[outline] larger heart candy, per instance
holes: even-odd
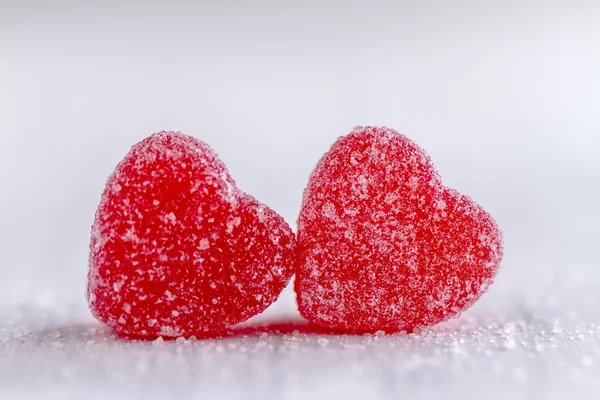
[[[276,213],[236,187],[225,166],[210,147],[197,139],[174,132],[159,132],[135,145],[109,178],[100,203],[92,230],[90,264],[87,295],[90,308],[96,318],[120,333],[131,336],[185,336],[209,334],[246,320],[266,309],[278,296],[293,275],[295,237],[287,223]]]
[[[296,279],[295,286],[301,314],[312,322],[331,328],[364,331],[397,331],[435,324],[457,315],[475,302],[490,285],[499,268],[503,250],[501,233],[494,219],[479,205],[470,198],[444,186],[428,155],[407,137],[387,128],[358,127],[350,134],[339,139],[317,165],[305,190],[298,223]]]

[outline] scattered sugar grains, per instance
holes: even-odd
[[[502,256],[502,236],[493,218],[472,199],[444,186],[428,155],[408,138],[388,128],[356,127],[352,133],[339,139],[323,157],[312,174],[305,192],[298,222],[297,272],[295,283],[300,312],[309,320],[323,326],[347,330],[386,331],[408,330],[437,323],[457,315],[475,302],[490,285],[498,270]]]
[[[175,132],[159,132],[135,145],[109,178],[100,203],[92,230],[90,262],[87,296],[90,308],[97,319],[124,335],[147,337],[165,336],[173,337],[209,334],[248,319],[266,309],[278,296],[292,276],[295,245],[295,238],[289,226],[279,215],[236,187],[225,166],[210,147],[197,139]]]

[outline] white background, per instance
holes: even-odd
[[[111,343],[114,358],[104,359],[104,368],[80,377],[77,390],[70,379],[47,374],[53,361],[84,372],[92,357],[72,349],[89,338],[87,331],[65,338],[68,351],[55,351],[35,329],[52,327],[77,332],[74,321],[92,324],[84,302],[89,232],[105,179],[133,143],[158,130],[179,130],[208,142],[221,156],[239,186],[276,210],[294,227],[308,173],[336,138],[358,125],[384,125],[402,131],[429,152],[446,183],[473,197],[494,215],[505,234],[505,258],[498,279],[481,301],[456,324],[491,318],[501,328],[485,331],[494,339],[512,323],[524,321],[530,344],[561,324],[560,332],[593,331],[600,321],[600,271],[598,261],[600,210],[600,1],[357,2],[290,2],[258,1],[140,2],[0,1],[0,317],[5,316],[0,329],[0,373],[21,364],[22,377],[0,380],[0,390],[17,397],[111,391],[152,397],[143,375],[118,384],[105,372],[129,357],[126,348]],[[367,369],[348,380],[333,367],[317,377],[301,374],[311,368],[268,353],[255,356],[263,360],[265,377],[279,362],[297,371],[273,376],[288,383],[275,391],[271,385],[225,382],[209,386],[215,394],[227,388],[237,398],[250,384],[258,398],[302,397],[306,386],[315,387],[314,396],[344,393],[347,398],[369,394],[395,399],[403,393],[465,396],[472,382],[497,393],[549,398],[574,393],[600,395],[594,382],[600,375],[598,337],[574,343],[566,333],[551,355],[528,354],[526,344],[499,346],[514,352],[510,359],[499,362],[503,372],[481,372],[482,358],[476,351],[459,371],[439,343],[428,343],[432,358],[458,375],[433,372],[419,363],[413,372],[393,368],[398,360],[384,357],[390,351],[370,347],[354,355],[334,350],[333,359],[348,357]],[[295,296],[288,289],[266,316],[294,314]],[[205,381],[192,374],[180,383],[203,390]],[[478,342],[473,334],[460,344],[468,356]],[[380,383],[368,370],[374,365],[390,375]],[[408,346],[399,363],[424,353]],[[26,384],[27,379],[46,382],[38,391]],[[156,356],[151,347],[138,349],[149,359]],[[24,340],[15,340],[18,328],[30,333]],[[408,339],[392,337],[393,345],[405,346]],[[233,350],[222,357],[234,360],[240,355]],[[161,369],[155,366],[148,374],[161,377]],[[299,385],[288,382],[299,373]]]

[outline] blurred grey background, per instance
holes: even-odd
[[[384,125],[403,132],[429,152],[446,183],[475,198],[496,217],[505,234],[505,261],[495,284],[475,308],[487,314],[508,310],[539,310],[599,317],[600,270],[598,264],[600,210],[600,1],[383,1],[292,2],[260,1],[138,2],[0,1],[0,304],[73,302],[83,304],[90,228],[106,178],[133,143],[158,130],[179,130],[208,142],[221,156],[240,187],[280,212],[294,228],[302,191],[316,162],[338,136],[348,133],[355,125]],[[294,293],[288,290],[276,308],[294,310]]]

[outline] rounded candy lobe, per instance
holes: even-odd
[[[159,132],[135,145],[109,178],[100,203],[92,230],[87,298],[94,316],[121,334],[140,337],[204,335],[221,331],[231,325],[242,322],[263,311],[273,302],[288,283],[293,273],[295,237],[287,223],[276,213],[236,187],[225,166],[209,146],[195,138],[175,132]]]
[[[502,235],[493,218],[472,199],[444,186],[428,155],[408,138],[389,128],[357,127],[352,133],[339,139],[323,157],[313,172],[304,193],[298,228],[295,288],[301,314],[310,321],[331,328],[361,331],[397,331],[435,324],[457,315],[475,302],[492,282],[498,270],[502,256]]]

